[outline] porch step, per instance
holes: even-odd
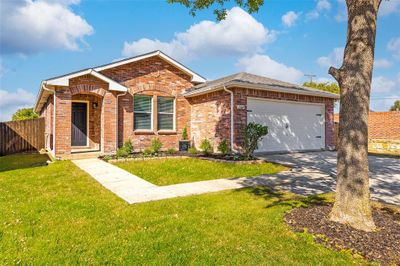
[[[96,158],[103,154],[100,152],[81,152],[79,153],[73,153],[70,155],[70,159],[72,160],[87,159]]]

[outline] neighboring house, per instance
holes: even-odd
[[[370,111],[368,119],[368,143],[370,151],[393,152],[400,153],[400,111],[376,112]],[[338,130],[339,114],[334,114],[334,119],[336,126],[334,127]],[[338,131],[335,134],[337,137]]]
[[[112,153],[128,139],[132,141],[136,150],[141,150],[150,146],[152,139],[159,138],[162,142],[164,148],[177,148],[183,130],[186,125],[193,145],[197,147],[204,138],[208,138],[215,148],[222,139],[226,139],[234,150],[239,150],[243,139],[242,129],[246,124],[252,121],[268,125],[269,133],[260,144],[257,152],[265,152],[324,149],[333,146],[333,106],[337,95],[246,73],[240,73],[212,81],[207,81],[202,77],[160,51],[156,51],[135,57],[49,79],[42,82],[34,110],[46,119],[46,146],[56,157],[69,158],[72,153],[86,151],[98,151],[105,154]]]

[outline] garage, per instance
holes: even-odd
[[[321,103],[308,103],[272,100],[267,99],[253,98],[247,97],[247,123],[253,122],[268,126],[269,134],[259,143],[257,152],[268,152],[318,150],[325,148],[325,105]]]

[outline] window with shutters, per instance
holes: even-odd
[[[135,95],[134,98],[134,130],[152,130],[152,104],[153,100],[152,96],[144,95]]]
[[[159,96],[157,99],[157,129],[160,130],[174,130],[174,98],[170,97],[165,97]]]

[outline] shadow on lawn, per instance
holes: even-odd
[[[293,208],[300,207],[305,207],[317,205],[326,205],[331,202],[328,197],[324,195],[316,195],[306,196],[298,195],[288,192],[279,191],[269,187],[263,186],[256,186],[258,187],[247,188],[243,189],[250,193],[261,198],[265,199],[268,203],[265,207],[266,208],[277,206],[288,206]]]
[[[0,158],[0,173],[2,172],[20,169],[31,168],[36,167],[43,166],[47,165],[47,160],[48,162],[49,158],[46,154],[14,154],[16,155],[12,155],[2,156]]]

